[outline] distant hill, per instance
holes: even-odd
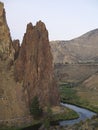
[[[53,55],[54,59],[54,63],[64,63],[62,64],[71,63],[87,63],[98,62],[98,29],[96,29],[91,31],[90,31],[79,37],[68,41],[52,41],[50,42]]]

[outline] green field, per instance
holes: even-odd
[[[64,102],[73,104],[86,108],[95,112],[98,113],[98,95],[97,91],[94,91],[93,89],[93,91],[87,88],[73,86],[68,83],[64,84],[64,83],[59,86],[60,94],[61,102]]]

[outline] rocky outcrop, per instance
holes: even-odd
[[[23,119],[23,117],[28,115],[29,113],[28,109],[27,108],[25,103],[23,91],[22,84],[16,82],[14,78],[14,57],[15,51],[12,44],[12,40],[10,36],[10,33],[6,20],[5,12],[3,3],[0,2],[0,125],[5,122],[6,123],[13,122],[17,121],[15,120],[21,118]]]
[[[0,76],[0,129],[2,124],[4,124],[12,126],[16,125],[17,126],[32,123],[33,119],[30,115],[30,108],[29,106],[34,96],[38,96],[40,104],[44,107],[47,105],[57,105],[59,102],[59,96],[56,83],[54,79],[52,57],[51,51],[48,38],[48,32],[46,29],[45,25],[40,20],[34,27],[30,22],[27,26],[27,29],[25,34],[24,35],[23,41],[21,47],[20,46],[19,40],[15,40],[12,42],[9,29],[7,25],[5,13],[3,6],[5,6],[0,1]]]
[[[40,21],[38,22],[37,22],[36,26],[33,26],[30,22],[27,26],[26,32],[24,35],[23,41],[20,49],[19,56],[16,61],[15,68],[15,77],[16,81],[22,82],[23,80],[23,86],[26,99],[26,102],[30,104],[33,97],[37,95],[39,99],[41,105],[44,106],[48,104],[53,105],[54,105],[58,104],[59,100],[59,97],[57,88],[56,84],[54,80],[53,68],[53,64],[52,62],[53,58],[51,53],[50,48],[48,37],[48,33],[46,29],[45,24]]]
[[[12,41],[10,35],[10,33],[6,20],[5,12],[3,3],[0,2],[0,59],[12,59],[13,61],[14,57],[13,58],[14,54],[14,50],[12,46]]]

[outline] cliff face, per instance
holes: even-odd
[[[59,96],[56,84],[54,80],[53,67],[52,60],[53,60],[50,48],[48,37],[48,33],[44,24],[40,21],[34,26],[33,27],[31,23],[27,25],[27,29],[25,34],[23,40],[21,47],[20,48],[19,40],[14,40],[12,43],[12,40],[10,36],[10,32],[6,21],[5,11],[3,7],[3,3],[0,2],[0,76],[0,125],[4,123],[5,124],[16,125],[30,123],[32,122],[32,118],[30,117],[29,106],[32,100],[32,99],[35,95],[38,96],[40,103],[43,107],[48,104],[53,105],[57,105],[59,102]]]
[[[28,111],[26,107],[24,97],[23,99],[22,86],[20,83],[16,83],[16,81],[14,79],[14,57],[15,51],[12,45],[12,41],[10,36],[10,32],[7,24],[6,21],[5,11],[3,5],[4,7],[3,3],[0,2],[0,125],[3,121],[7,122],[6,121],[10,122],[11,119],[22,117],[26,115],[27,115]]]
[[[13,40],[13,47],[15,51],[14,58],[15,61],[18,57],[20,49],[20,43],[18,39],[17,40]]]
[[[9,30],[6,20],[5,12],[3,3],[0,2],[0,58],[3,59],[8,59],[6,58],[10,59],[8,58],[13,59],[14,57],[13,58],[14,55],[14,50],[12,46],[12,43]]]
[[[33,26],[30,22],[27,26],[26,32],[24,36],[22,44],[20,49],[19,56],[16,61],[15,68],[15,75],[16,81],[23,81],[24,92],[25,94],[27,104],[28,102],[31,103],[32,98],[37,95],[42,106],[45,105],[49,104],[54,105],[58,103],[59,96],[58,95],[57,87],[54,80],[53,67],[52,60],[53,60],[50,48],[48,37],[48,33],[44,24],[40,21],[35,25],[37,26]]]

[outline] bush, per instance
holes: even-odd
[[[38,98],[39,97],[35,96],[32,101],[30,108],[30,112],[32,116],[33,115],[34,118],[37,119],[40,117],[41,117],[42,113],[42,109],[39,104]]]
[[[46,113],[43,124],[45,125],[43,126],[47,129],[45,130],[49,130],[50,126],[50,122],[52,121],[53,114],[50,106],[49,104],[47,107]]]

